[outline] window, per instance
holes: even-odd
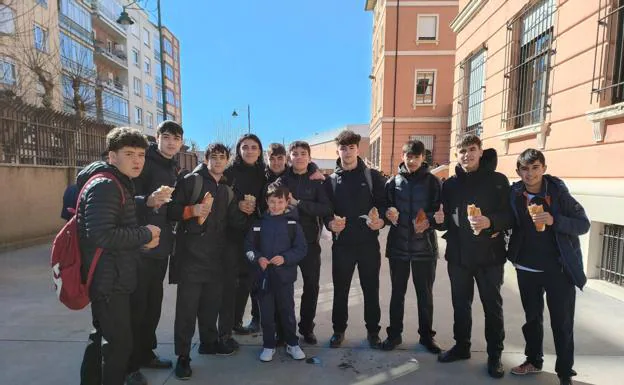
[[[170,64],[165,63],[165,76],[167,79],[174,80],[173,68],[169,65]]]
[[[417,41],[437,41],[438,31],[438,15],[418,15],[417,22]]]
[[[14,85],[16,82],[16,75],[15,64],[7,58],[0,58],[0,84]]]
[[[156,90],[157,106],[161,108],[162,108],[163,102],[162,88],[158,86],[156,86]]]
[[[168,104],[174,105],[175,101],[175,97],[173,91],[169,89],[166,89],[166,99]]]
[[[612,7],[601,7],[599,11],[597,27],[598,28],[597,35],[600,38],[595,47],[594,70],[592,85],[592,103],[594,100],[594,95],[601,102],[607,101],[600,104],[613,104],[624,102],[624,51],[624,0],[612,0]]]
[[[135,107],[135,124],[142,125],[143,123],[143,112],[141,108],[139,107]]]
[[[156,56],[160,56],[160,45],[159,36],[157,33],[153,33],[152,36],[152,46],[153,44],[154,53]]]
[[[134,65],[138,67],[139,65],[140,55],[139,51],[135,48],[133,48],[132,51],[132,60]]]
[[[121,117],[124,121],[128,122],[128,101],[116,95],[110,93],[105,90],[102,94],[103,110],[105,116]]]
[[[151,61],[148,57],[144,57],[144,72],[148,74],[151,74]]]
[[[150,43],[151,35],[149,31],[145,28],[143,28],[143,41],[146,46],[150,47]]]
[[[458,135],[474,134],[480,136],[482,132],[483,106],[485,91],[485,69],[486,51],[482,49],[468,58],[460,64],[461,78],[459,82],[461,89],[458,104],[458,114],[459,118],[458,122]]]
[[[84,29],[83,33],[81,35],[85,33],[89,34],[92,30],[91,15],[85,8],[81,6],[74,0],[60,0],[60,13],[66,16],[77,24]]]
[[[147,83],[145,83],[144,86],[145,98],[150,101],[154,100],[153,99],[153,95],[152,88],[151,84]]]
[[[133,85],[135,95],[140,96],[141,94],[141,81],[139,78],[135,77],[134,78]]]
[[[34,44],[36,49],[43,52],[47,52],[48,48],[48,31],[44,29],[38,25],[35,24],[34,29]]]
[[[372,142],[370,147],[371,161],[373,167],[379,169],[380,167],[380,138],[377,138]]]
[[[156,84],[162,84],[162,67],[160,61],[155,61],[154,65],[155,65],[154,71],[155,81],[156,79]]]
[[[12,8],[9,8],[8,6],[0,4],[0,34],[11,34],[15,33],[15,14]]]
[[[158,114],[157,112],[157,119],[156,124],[159,124],[164,121],[164,119],[163,114],[159,112]]]
[[[503,124],[506,129],[518,128],[542,122],[549,107],[547,102],[548,84],[550,69],[550,58],[552,53],[553,31],[553,17],[555,10],[555,0],[541,0],[525,10],[516,18],[508,24],[506,49],[508,60],[505,70],[505,78],[504,95],[507,102],[506,111],[503,111]]]
[[[624,226],[613,224],[605,224],[602,234],[602,249],[600,267],[600,279],[622,286],[624,286],[624,246]]]
[[[417,70],[415,78],[415,92],[414,105],[430,105],[434,104],[434,93],[435,75],[435,71],[429,70],[425,71]]]
[[[146,119],[146,127],[149,129],[153,129],[153,114],[150,112],[146,112],[145,121]]]
[[[62,32],[60,34],[60,40],[62,63],[65,68],[70,68],[74,73],[86,76],[95,76],[94,68],[95,69],[93,58],[93,51]]]
[[[172,56],[172,51],[173,49],[172,44],[170,40],[166,38],[164,38],[164,48],[165,52],[171,56]]]

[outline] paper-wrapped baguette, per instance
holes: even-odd
[[[368,216],[371,221],[376,221],[380,218],[379,215],[378,209],[375,207],[374,207],[369,211]]]
[[[397,217],[397,221],[396,222],[392,222],[395,226],[397,225],[399,213],[398,209],[395,207],[391,207],[388,209],[388,213],[392,214],[390,215],[395,215]]]
[[[427,220],[427,218],[426,214],[422,208],[418,211],[415,221],[419,224]]]
[[[543,205],[531,204],[528,207],[528,211],[530,215],[539,214],[544,212]],[[545,231],[545,224],[535,224],[536,229],[539,233]]]
[[[214,201],[214,199],[211,193],[209,192],[207,192],[204,196],[201,203],[204,204],[208,205],[211,208]],[[207,218],[202,216],[197,218],[198,222],[199,225],[203,225]]]
[[[257,198],[253,195],[249,194],[245,194],[244,196],[244,200],[246,201],[253,202],[255,205],[256,199]]]
[[[482,215],[481,212],[480,208],[473,204],[471,204],[467,206],[467,214],[468,218]],[[480,234],[480,230],[475,230],[473,231],[474,235],[478,235]]]
[[[171,196],[174,190],[174,188],[169,186],[163,185],[157,189],[157,192],[161,192],[166,193],[169,197],[170,198],[166,201],[169,202],[171,201]]]

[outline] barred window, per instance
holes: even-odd
[[[468,134],[481,135],[483,128],[483,106],[485,95],[485,81],[486,77],[485,72],[486,52],[484,48],[469,57],[460,64],[460,79],[459,83],[460,89],[458,105],[458,139]]]
[[[415,90],[414,105],[427,105],[434,104],[435,71],[416,71],[415,82]]]
[[[372,162],[373,167],[378,168],[380,167],[380,138],[378,138],[372,142],[370,148],[371,164]]]
[[[527,7],[515,18],[508,23],[505,61],[505,80],[503,106],[503,125],[505,129],[514,129],[542,122],[550,107],[548,103],[548,92],[551,57],[553,53],[552,44],[554,39],[553,28],[553,17],[556,9],[555,0],[540,0]]]
[[[600,0],[597,30],[592,87],[592,103],[595,99],[606,104],[624,103],[624,0]]]

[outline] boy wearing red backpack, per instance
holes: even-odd
[[[80,248],[82,281],[86,282],[97,249],[103,249],[94,271],[89,289],[89,295],[95,332],[90,336],[91,343],[86,349],[81,371],[81,384],[124,385],[132,346],[132,337],[130,313],[130,295],[135,289],[137,282],[137,268],[141,248],[151,249],[158,245],[160,229],[154,225],[138,226],[134,197],[135,193],[132,178],[138,177],[143,168],[148,141],[141,132],[132,128],[122,127],[111,130],[107,135],[106,140],[109,157],[108,162],[97,161],[87,166],[77,177],[77,185],[81,192],[77,209],[77,223]],[[106,342],[102,345],[100,354],[100,342],[103,338]],[[101,374],[98,366],[103,359]]]

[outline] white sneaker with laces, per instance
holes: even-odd
[[[264,348],[261,353],[259,359],[263,362],[268,362],[272,361],[273,357],[275,353],[276,349]]]
[[[298,360],[302,360],[306,358],[305,354],[302,350],[299,345],[293,346],[287,345],[286,351],[293,359]]]

